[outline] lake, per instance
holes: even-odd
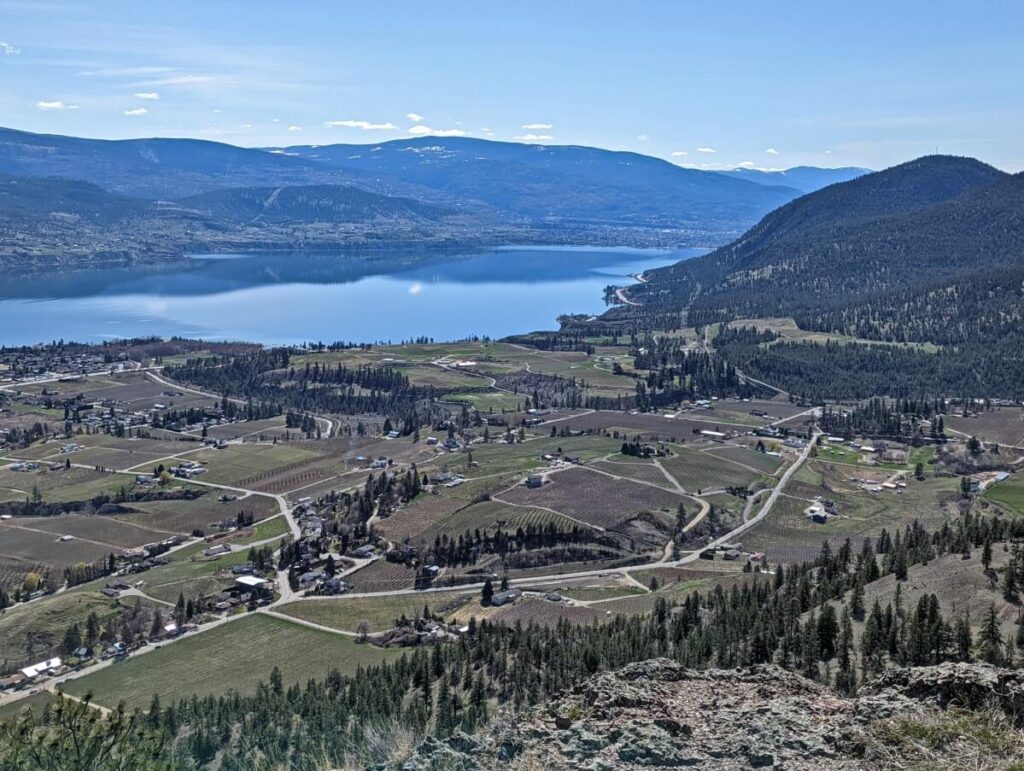
[[[200,255],[169,267],[103,268],[5,278],[0,287],[0,344],[12,345],[32,344],[60,339],[87,342],[138,336],[180,336],[217,340],[241,340],[275,344],[293,344],[311,341],[395,342],[425,336],[441,341],[477,335],[495,338],[542,329],[557,329],[557,316],[568,313],[600,313],[605,309],[604,287],[633,283],[629,276],[705,253],[704,249],[665,250],[533,247],[449,252],[402,250],[369,253],[321,254]]]

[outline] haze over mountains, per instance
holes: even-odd
[[[440,243],[581,243],[615,245],[712,245],[725,242],[768,212],[800,196],[806,188],[847,178],[852,170],[796,169],[790,181],[782,173],[726,174],[683,168],[653,157],[586,147],[529,145],[462,138],[428,137],[369,145],[340,145],[255,149],[188,139],[95,140],[0,129],[0,183],[4,204],[0,220],[6,236],[0,259],[5,265],[174,259],[195,250],[327,247],[410,240]]]

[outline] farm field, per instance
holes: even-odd
[[[345,580],[354,587],[354,591],[367,593],[393,591],[413,588],[415,583],[416,570],[401,563],[392,563],[382,559],[378,559],[357,571],[348,575]]]
[[[288,443],[280,444],[265,444],[231,445],[223,449],[206,449],[192,456],[193,460],[207,463],[208,472],[201,477],[201,481],[230,485],[239,485],[243,482],[255,483],[270,477],[284,468],[294,464],[322,460],[321,455]]]
[[[1024,409],[1013,407],[999,407],[986,411],[969,418],[950,415],[942,417],[946,429],[952,429],[967,436],[974,436],[983,441],[1020,447],[1024,447]]]
[[[800,482],[792,482],[786,493],[780,496],[771,515],[744,535],[743,542],[746,549],[764,551],[771,562],[786,561],[798,562],[815,557],[825,539],[834,547],[840,545],[848,536],[858,548],[863,537],[876,538],[883,528],[892,532],[916,521],[928,529],[934,529],[955,515],[959,481],[953,478],[931,478],[922,482],[912,481],[906,492],[887,491],[880,493],[854,492],[840,493],[831,488],[817,487]],[[804,513],[814,494],[834,500],[839,515],[822,524],[813,523]]]
[[[166,645],[143,656],[116,663],[92,674],[69,682],[65,687],[68,693],[80,697],[92,692],[96,703],[112,708],[122,701],[129,707],[146,708],[156,693],[165,704],[180,698],[223,694],[233,690],[250,694],[259,682],[266,680],[274,666],[279,667],[286,688],[295,683],[303,684],[310,678],[322,678],[332,669],[351,675],[355,670],[397,656],[396,652],[359,644],[344,636],[314,629],[264,614],[253,614],[246,618],[227,622],[217,627]]]
[[[57,700],[57,696],[47,691],[41,691],[19,700],[0,705],[0,723],[11,723],[21,716],[24,711],[31,710],[34,716],[39,716],[48,705],[53,705]]]
[[[985,491],[984,496],[987,499],[1003,505],[1017,515],[1024,516],[1024,477],[1019,473],[991,486]]]
[[[518,486],[497,496],[498,500],[534,507],[548,508],[594,526],[607,529],[614,527],[640,511],[661,510],[674,513],[679,503],[689,503],[690,499],[671,491],[621,479],[615,479],[604,474],[590,471],[583,467],[551,474],[549,483],[534,489]],[[581,497],[580,490],[587,490],[587,496]]]
[[[662,471],[655,463],[647,461],[635,461],[620,455],[608,459],[589,464],[590,468],[599,470],[611,474],[628,478],[635,481],[644,482],[664,487],[671,488],[671,484]]]
[[[188,535],[196,528],[208,530],[212,522],[227,519],[235,519],[239,513],[252,514],[256,522],[277,513],[279,507],[273,498],[260,495],[244,496],[232,501],[220,502],[218,490],[211,490],[197,498],[186,500],[159,500],[129,503],[134,512],[117,515],[120,520],[154,530]]]
[[[278,607],[276,611],[296,618],[354,633],[362,622],[367,622],[371,632],[380,632],[392,628],[396,619],[403,615],[411,619],[421,614],[426,604],[432,613],[446,617],[479,593],[453,591],[416,595],[400,595],[389,597],[375,597],[369,598],[349,597],[318,599],[289,603]]]
[[[63,573],[63,568],[80,563],[88,563],[105,558],[113,551],[120,551],[118,547],[107,544],[79,539],[60,541],[58,535],[40,530],[29,530],[6,521],[0,524],[0,548],[4,557],[29,563],[43,564],[57,573]]]
[[[706,452],[675,446],[675,456],[661,460],[662,466],[689,492],[703,491],[731,487],[746,487],[757,481],[762,475],[759,471],[747,465],[742,465],[728,457],[721,457],[711,450]],[[753,454],[753,452],[740,448],[741,452]],[[733,450],[735,448],[724,448],[722,452]]]

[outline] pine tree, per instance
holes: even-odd
[[[988,663],[998,665],[1003,662],[1003,641],[994,605],[991,603],[980,632],[979,643],[982,659]]]

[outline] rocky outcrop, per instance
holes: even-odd
[[[985,665],[948,664],[935,667],[893,670],[864,688],[858,698],[844,698],[824,686],[775,666],[761,666],[743,670],[690,670],[666,659],[653,659],[598,675],[546,707],[518,715],[500,714],[485,733],[475,736],[460,735],[426,741],[402,767],[406,771],[434,769],[590,769],[597,770],[690,768],[713,769],[769,768],[780,769],[850,769],[894,767],[891,755],[880,751],[875,729],[886,726],[885,742],[893,743],[894,727],[954,705],[969,709],[995,710],[1014,716],[1024,712],[1024,676]]]

